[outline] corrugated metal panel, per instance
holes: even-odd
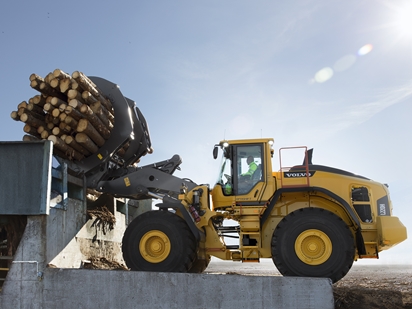
[[[37,142],[0,142],[0,215],[30,215],[49,214],[49,199],[51,187],[52,151],[52,143],[49,141],[41,141]]]

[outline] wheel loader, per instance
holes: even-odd
[[[387,185],[372,180],[346,171],[326,166],[312,164],[312,151],[302,147],[305,161],[290,167],[280,167],[280,171],[273,171],[272,160],[274,154],[273,139],[265,138],[242,140],[224,140],[214,146],[213,155],[215,159],[222,153],[218,179],[212,187],[172,175],[182,162],[180,156],[176,155],[167,160],[144,166],[137,165],[141,157],[152,152],[149,130],[146,120],[134,102],[123,95],[116,84],[98,77],[89,77],[112,102],[116,120],[110,137],[97,153],[80,161],[62,159],[72,171],[85,176],[88,187],[113,196],[134,199],[159,199],[156,209],[141,214],[129,224],[123,236],[122,247],[125,262],[131,270],[142,271],[199,273],[206,269],[212,256],[224,260],[244,262],[258,262],[263,258],[271,258],[282,276],[328,277],[334,282],[340,280],[350,269],[355,260],[367,258],[377,259],[381,251],[392,247],[406,239],[407,233],[405,226],[392,213],[392,206]],[[117,153],[127,144],[127,152],[121,156]],[[249,162],[254,162],[254,168],[249,172]],[[280,149],[279,158],[285,149]]]

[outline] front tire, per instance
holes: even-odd
[[[347,225],[341,218],[329,211],[319,208],[305,208],[294,211],[284,218],[278,225],[273,233],[271,249],[272,251],[272,258],[276,266],[283,276],[324,277],[330,278],[332,282],[336,282],[345,276],[350,269],[354,261],[355,249],[353,236]]]
[[[142,214],[130,223],[124,234],[122,244],[123,257],[128,267],[132,270],[143,271],[166,272],[187,272],[190,268],[196,256],[196,240],[186,223],[182,218],[173,213],[166,211],[150,211]]]

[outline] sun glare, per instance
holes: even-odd
[[[412,3],[407,3],[404,8],[399,8],[398,13],[397,19],[397,23],[398,31],[399,29],[401,35],[404,36],[412,37]]]

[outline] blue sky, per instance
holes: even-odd
[[[355,0],[230,1],[64,1],[10,1],[3,3],[0,12],[0,102],[3,111],[0,115],[0,140],[21,140],[23,124],[11,121],[9,115],[19,103],[37,94],[28,84],[31,72],[44,76],[58,67],[69,73],[78,70],[90,76],[100,76],[118,84],[124,95],[136,101],[149,124],[155,153],[142,159],[142,165],[170,158],[175,152],[183,157],[182,171],[177,172],[177,176],[190,178],[199,183],[213,183],[217,175],[218,162],[213,160],[211,153],[214,144],[223,139],[274,137],[276,147],[304,145],[315,148],[313,163],[337,167],[389,184],[395,215],[399,216],[412,235],[412,179],[410,175],[412,152],[411,138],[412,68],[412,24],[407,24],[412,18],[411,1]],[[412,241],[408,240],[397,247],[381,254],[380,263],[412,262]],[[279,166],[276,156],[273,161],[276,170]]]

